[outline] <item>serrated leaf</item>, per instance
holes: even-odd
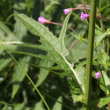
[[[81,92],[81,88],[80,90],[79,86],[72,77],[69,77],[68,79],[70,87],[70,89],[73,101],[74,101],[74,103],[78,102],[82,102],[83,96]]]
[[[28,70],[28,64],[27,63],[29,62],[30,58],[29,56],[25,56],[25,57],[19,60],[19,62],[20,66],[16,65],[15,67],[15,71],[14,71],[12,79],[13,85],[12,93],[11,97],[14,98],[14,97],[18,91],[21,83],[25,77],[25,74]],[[21,69],[21,67],[22,67],[22,68]]]
[[[59,36],[59,40],[61,47],[61,52],[66,52],[62,54],[67,55],[68,55],[69,52],[68,51],[65,46],[64,39],[66,33],[67,27],[67,25],[71,14],[70,12],[66,18],[65,18],[62,29]],[[39,72],[37,85],[38,86],[44,81],[47,76],[49,72],[48,70],[42,68],[41,70],[40,68],[40,74]],[[53,64],[53,63],[45,61],[42,62],[41,60],[41,65],[42,67],[42,63],[44,67],[46,62],[46,65],[50,65],[49,66]]]
[[[62,54],[66,52],[62,50],[61,52],[61,46],[59,41],[57,37],[56,37],[50,32],[49,32],[48,28],[47,28],[43,25],[34,20],[33,19],[26,16],[22,14],[16,14],[15,16],[29,29],[31,33],[35,35],[40,36],[40,42],[43,44],[40,44],[46,48],[48,48],[48,51],[47,51],[52,59],[54,59],[55,62],[61,66],[64,70],[70,68],[70,70],[74,73],[75,77],[77,80],[79,84],[82,89],[83,92],[84,90],[84,85],[82,85],[82,83],[80,79],[70,63],[66,60],[65,56],[66,55]]]

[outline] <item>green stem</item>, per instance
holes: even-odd
[[[84,104],[84,110],[90,110],[91,106],[90,108],[91,93],[90,95],[91,91],[91,79],[92,67],[93,53],[93,48],[94,40],[95,30],[95,26],[96,12],[96,0],[91,0],[91,5],[90,18],[89,27],[88,42],[88,51],[87,56],[86,71],[85,86],[84,101],[85,106]]]
[[[85,4],[85,0],[82,0],[82,2],[84,6],[85,13],[87,13],[87,10]]]

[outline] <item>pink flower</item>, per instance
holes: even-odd
[[[98,71],[96,74],[95,72],[96,79],[98,79],[101,75],[100,71],[99,73]]]
[[[89,17],[89,14],[84,14],[84,12],[82,12],[80,18],[81,16],[81,20],[84,20]]]
[[[63,10],[66,16],[73,8],[68,8]]]
[[[48,23],[50,23],[50,21],[49,21],[43,17],[41,15],[38,19],[38,22],[43,24]]]

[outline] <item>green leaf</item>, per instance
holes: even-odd
[[[62,97],[60,96],[57,100],[55,104],[54,105],[52,110],[62,110],[62,104],[61,105],[62,102]],[[59,103],[60,101],[61,103]]]
[[[110,93],[110,78],[106,75],[108,74],[104,72],[106,71],[102,71],[103,79],[101,76],[100,81],[100,88],[104,91],[106,95],[109,95]],[[104,78],[104,82],[103,80]]]
[[[68,51],[65,46],[64,39],[66,32],[68,21],[70,17],[71,13],[69,13],[64,22],[63,25],[61,32],[59,36],[59,41],[61,45],[61,50],[62,48],[61,52],[65,55],[68,55]],[[38,86],[44,81],[47,76],[49,72],[48,70],[42,68],[41,70],[40,68],[40,74],[39,72],[37,85]],[[51,66],[53,63],[45,61],[41,61],[41,66],[45,66],[46,65]],[[63,53],[64,52],[66,53]]]
[[[41,67],[40,70],[40,72],[38,74],[38,80],[36,84],[37,87],[40,86],[47,77],[49,73],[49,71],[51,70],[47,69]],[[47,67],[47,68],[52,66],[53,64],[53,62],[49,61],[47,63],[47,60],[41,60],[40,62],[40,66],[41,66],[46,67]]]
[[[11,58],[3,59],[4,58],[0,59],[0,65],[1,63],[0,67],[0,71],[1,71],[9,64],[12,59]]]
[[[24,103],[20,103],[22,104],[16,104],[16,107],[15,105],[14,110],[22,110],[24,107]]]
[[[81,59],[82,59],[86,58],[87,54],[87,44],[83,42],[79,41],[71,48],[70,53],[67,57],[70,62],[72,63],[77,62]]]
[[[40,42],[42,43],[41,45],[47,49],[45,50],[49,50],[47,52],[50,54],[48,55],[47,53],[47,56],[48,56],[53,59],[54,59],[54,61],[58,64],[65,70],[69,68],[74,74],[79,84],[82,89],[83,92],[84,90],[84,85],[82,85],[82,83],[80,79],[70,63],[66,60],[64,53],[65,51],[64,52],[61,48],[61,44],[60,42],[62,41],[59,42],[58,38],[54,36],[51,32],[49,32],[48,28],[47,28],[43,25],[34,20],[33,19],[26,16],[22,14],[16,14],[16,17],[29,29],[31,33],[35,35],[40,36]]]
[[[66,32],[69,19],[72,12],[72,10],[66,17],[64,21],[63,26],[60,33],[59,37],[59,41],[61,46],[61,52],[65,55],[68,55],[69,53],[66,47],[65,46],[65,41],[64,40]],[[64,52],[65,53],[63,53],[63,52]]]
[[[79,87],[79,86],[72,77],[69,77],[68,79],[70,87],[71,95],[72,93],[72,98],[75,104],[77,102],[82,102],[83,101],[82,98],[83,100],[83,95],[80,88]]]
[[[98,106],[100,108],[101,108],[106,105],[110,102],[110,97],[105,97],[107,98],[100,98],[98,101],[97,107]]]
[[[107,63],[109,62],[107,62],[109,59],[109,57],[106,52],[105,52],[102,48],[98,54],[98,59],[100,64],[104,66],[103,67],[107,70],[108,68],[108,64]]]
[[[106,36],[110,34],[110,30],[109,28],[106,32],[102,32],[98,30],[96,32],[96,36],[95,40],[96,48],[100,43]]]
[[[98,10],[98,13],[100,13],[104,10],[110,6],[110,4],[106,4],[108,5],[102,7],[102,8]]]
[[[81,66],[77,66],[75,70],[78,75],[78,76],[80,79],[82,83],[82,87],[83,86],[85,82],[84,78],[85,80],[85,68]]]
[[[6,32],[11,38],[15,36],[13,33],[13,31],[12,33],[8,27],[7,27],[3,21],[0,21],[0,29],[2,29],[2,31]]]
[[[36,103],[34,109],[32,110],[45,110],[43,106],[42,101],[40,101]]]
[[[25,74],[28,70],[28,64],[27,63],[29,62],[30,58],[29,56],[25,56],[25,57],[19,60],[20,68],[17,64],[15,67],[15,72],[13,74],[12,81],[13,83],[12,96],[10,97],[14,98],[14,97],[18,91],[21,83],[25,77]]]
[[[100,108],[101,110],[106,110],[102,108],[103,107],[105,108],[104,106],[108,105],[108,103],[110,102],[110,97],[109,96],[104,98],[99,98],[99,99],[93,100],[91,101],[91,106],[95,109],[97,110],[96,108]],[[102,109],[101,109],[102,108]],[[98,110],[99,110],[99,109]]]

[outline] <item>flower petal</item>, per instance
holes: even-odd
[[[96,79],[98,79],[101,75],[100,71],[99,73],[98,71],[96,74],[95,72]]]

